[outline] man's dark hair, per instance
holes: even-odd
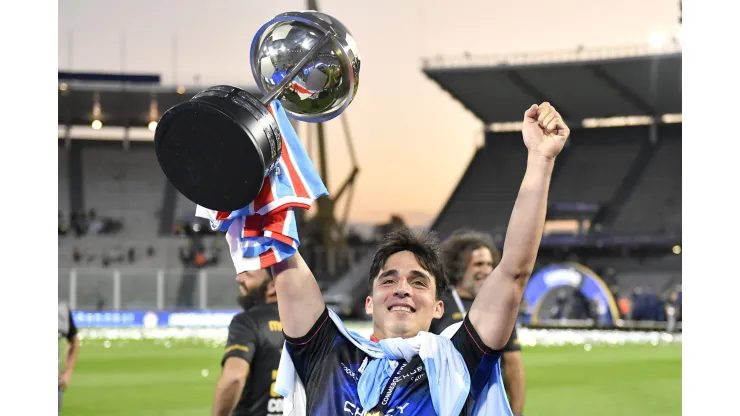
[[[371,294],[373,289],[373,283],[388,259],[397,252],[406,251],[413,253],[420,266],[434,277],[436,292],[435,296],[438,300],[447,289],[448,283],[442,263],[439,240],[435,233],[430,231],[424,231],[420,233],[415,233],[406,227],[399,227],[386,234],[375,255],[368,276],[369,287]]]
[[[499,262],[501,257],[499,251],[495,246],[493,239],[489,234],[470,230],[460,230],[453,233],[442,245],[442,259],[446,275],[449,280],[451,286],[457,285],[465,272],[470,256],[473,251],[481,248],[485,248],[489,249],[492,255],[494,268]]]

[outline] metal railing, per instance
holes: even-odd
[[[182,267],[174,253],[165,253],[158,264],[139,267],[134,264],[114,263],[110,267],[88,264],[70,264],[58,268],[58,298],[67,301],[73,309],[88,310],[170,310],[197,309],[204,310],[237,308],[238,291],[234,269],[229,258],[225,258],[218,266],[195,269]],[[353,248],[347,251],[344,256],[327,256],[325,249],[318,247],[303,247],[301,252],[322,285],[337,279],[367,253],[374,247]]]
[[[191,269],[115,268],[76,268],[64,269],[60,268],[58,281],[59,299],[68,301],[72,309],[87,310],[188,310],[230,309],[237,308],[236,298],[239,293],[232,269],[224,268],[195,270]]]

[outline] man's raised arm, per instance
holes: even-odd
[[[285,334],[292,338],[298,338],[308,333],[325,309],[325,305],[322,294],[313,274],[300,254],[297,252],[292,256],[273,266],[272,271],[275,281],[280,319]]]
[[[510,219],[504,245],[501,261],[484,283],[469,312],[469,319],[484,343],[492,349],[500,349],[505,346],[512,331],[526,283],[533,270],[544,227],[549,189],[555,158],[561,151],[570,132],[557,111],[548,103],[544,103],[539,106],[533,105],[526,111],[522,127],[523,138],[528,150],[527,168]]]

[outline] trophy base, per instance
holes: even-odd
[[[229,212],[248,206],[259,193],[267,176],[280,156],[282,143],[277,123],[264,105],[247,93],[236,88],[220,86],[210,88],[200,93],[187,102],[176,105],[165,113],[158,124],[155,134],[155,151],[160,165],[165,175],[177,190],[194,203],[212,210]],[[248,102],[238,97],[249,98]]]

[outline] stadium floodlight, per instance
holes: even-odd
[[[102,123],[101,121],[96,119],[91,123],[91,127],[96,130],[98,130],[102,128]]]
[[[153,96],[150,101],[149,116],[150,122],[148,126],[150,131],[155,131],[157,127],[158,123],[156,120],[159,120],[160,116],[158,110],[158,102],[155,96]]]
[[[676,114],[663,114],[661,117],[663,123],[668,124],[682,123],[682,115],[683,114],[680,113]]]
[[[666,42],[666,37],[664,33],[656,30],[652,33],[651,33],[649,41],[651,47],[655,49],[659,49],[659,48],[663,47]]]

